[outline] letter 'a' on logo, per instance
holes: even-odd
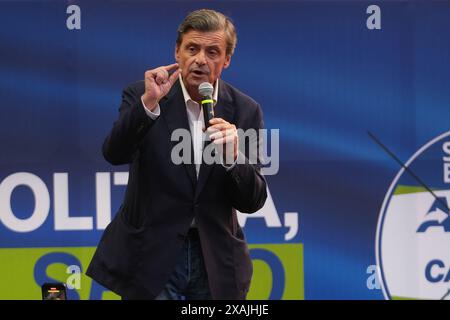
[[[380,276],[383,293],[386,299],[443,299],[450,300],[450,247],[450,169],[450,131],[431,140],[418,150],[405,164],[408,170],[402,169],[398,172],[390,186],[383,202],[378,221],[376,241],[376,254],[377,264],[380,268]],[[419,177],[423,184],[419,182],[410,172]]]

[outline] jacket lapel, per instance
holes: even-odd
[[[181,128],[186,129],[189,133],[190,131],[184,99],[179,81],[178,79],[177,81],[167,95],[160,101],[161,115],[167,124],[171,136],[173,131]],[[189,164],[184,164],[185,168],[194,188],[195,188],[197,182],[197,178],[194,161],[192,139],[190,139],[190,150],[191,160]],[[172,141],[172,148],[180,142],[178,141]]]

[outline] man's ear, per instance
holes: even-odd
[[[228,68],[231,63],[231,55],[226,55],[226,59],[223,67],[224,69]]]
[[[174,56],[175,54],[175,60],[178,64],[179,60],[179,48],[178,43],[175,47]]]

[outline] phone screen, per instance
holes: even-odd
[[[60,283],[46,283],[42,285],[42,299],[45,300],[67,300],[66,292],[66,288],[64,284]]]

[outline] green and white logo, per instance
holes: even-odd
[[[432,140],[419,149],[405,164],[395,177],[386,195],[380,212],[377,230],[376,245],[376,257],[379,268],[383,292],[386,299],[450,299],[450,170],[450,132],[446,132]]]

